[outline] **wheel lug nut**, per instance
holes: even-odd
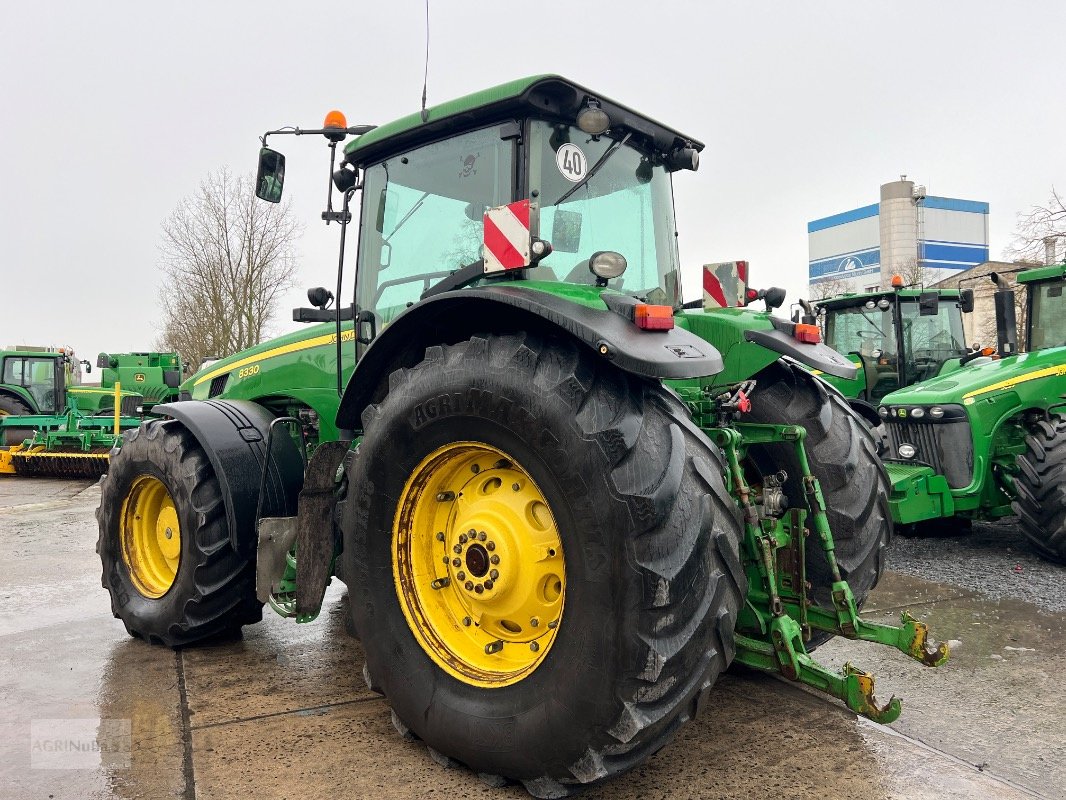
[[[471,469],[472,473],[477,474],[480,472],[480,466],[476,463],[471,465],[470,469]]]
[[[439,502],[447,502],[453,500],[455,497],[455,493],[448,491],[439,492],[436,496],[436,500]]]
[[[478,539],[483,542],[487,540],[487,536],[486,532],[482,531],[478,533]]]
[[[461,544],[465,544],[467,542],[468,538],[466,534],[461,534],[458,538],[458,542]]]
[[[498,579],[499,575],[499,574],[498,570],[494,569],[492,569],[489,574],[490,578],[494,581]]]
[[[457,557],[452,560],[452,562],[453,566],[457,568],[461,567],[462,563],[461,559]]]
[[[472,623],[472,619],[468,616],[467,616],[463,618],[462,623],[465,626],[470,626]]]
[[[490,557],[490,562],[495,565],[499,564],[500,562],[500,556],[495,554]]]
[[[483,593],[484,589],[483,585],[481,584],[476,584],[474,588],[475,593],[479,594]]]
[[[548,623],[548,628],[553,629],[557,627],[558,625],[558,620],[553,620]]]
[[[515,492],[521,491],[520,490],[520,485],[517,483],[513,483],[511,489]]]
[[[457,574],[457,579],[460,581],[465,581],[466,579],[465,572],[461,571]]]
[[[467,533],[468,538],[472,538],[476,536],[476,530],[472,528]]]
[[[539,644],[535,641],[530,643],[530,650],[534,652],[540,651],[539,650]]]
[[[495,543],[491,541],[488,541],[485,545],[486,549],[492,552],[495,548]]]
[[[490,590],[493,588],[494,584],[492,580],[487,580],[485,583],[485,588],[486,590]]]
[[[453,552],[459,555],[462,551],[462,547],[458,544],[457,544],[453,546]]]
[[[533,617],[530,621],[530,625],[535,628],[539,626],[540,622],[538,617]]]
[[[444,556],[443,558],[443,562],[446,566],[449,562],[449,560],[447,556]]]
[[[442,532],[438,532],[437,531],[436,536],[437,541],[441,541],[441,542],[445,541],[445,534]]]
[[[466,581],[465,586],[466,590],[471,591],[474,589],[474,585],[472,581]]]

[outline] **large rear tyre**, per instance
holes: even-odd
[[[1066,564],[1066,420],[1055,415],[1051,420],[1040,420],[1026,439],[1027,450],[1016,458],[1019,471],[1015,479],[1017,498],[1012,505],[1020,520],[1020,528],[1032,547],[1046,559]]]
[[[14,415],[19,416],[33,414],[32,410],[24,401],[9,395],[0,395],[0,416]],[[34,435],[34,428],[10,427],[5,427],[0,430],[0,445],[7,446],[20,445],[24,440]]]
[[[235,552],[230,543],[225,509],[219,483],[202,447],[180,422],[173,420],[151,420],[124,434],[123,446],[111,456],[109,469],[101,484],[101,502],[97,512],[99,531],[97,550],[102,562],[102,585],[110,592],[113,615],[122,620],[131,635],[174,648],[239,630],[241,626],[260,621],[263,607],[255,597],[255,561]]]
[[[835,555],[842,577],[848,581],[860,608],[885,568],[885,554],[893,532],[888,502],[889,482],[869,427],[838,393],[831,391],[801,368],[779,361],[757,375],[757,386],[752,398],[752,409],[744,421],[800,425],[806,429],[805,449],[812,472],[819,481],[827,508],[826,513],[835,544]],[[752,448],[750,455],[762,473],[784,469],[789,477],[784,487],[790,506],[805,507],[806,503],[800,479],[800,466],[790,444]],[[806,570],[813,601],[820,607],[832,609],[832,572],[817,537],[812,534],[806,541]],[[826,641],[831,636],[817,630],[809,647]]]
[[[344,561],[354,625],[365,647],[369,683],[390,699],[398,729],[422,738],[435,758],[461,762],[482,775],[519,781],[537,797],[561,797],[629,770],[667,744],[684,721],[691,719],[734,654],[733,629],[747,586],[739,560],[740,521],[737,507],[725,489],[720,453],[691,422],[684,406],[659,385],[621,372],[570,342],[509,335],[477,337],[453,346],[429,347],[420,365],[393,373],[386,398],[363,414],[365,436],[349,482],[353,492],[344,512]]]

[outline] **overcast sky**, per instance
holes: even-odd
[[[879,185],[905,174],[935,194],[990,202],[990,251],[997,258],[1009,241],[1017,212],[1047,199],[1052,184],[1066,189],[1066,106],[1063,102],[1062,33],[1066,28],[1066,4],[1059,2],[734,2],[431,2],[430,104],[521,76],[556,71],[706,142],[699,172],[676,175],[680,246],[690,300],[703,262],[748,259],[756,286],[782,285],[793,299],[806,287],[807,221],[878,201]],[[422,86],[425,23],[423,0],[321,4],[268,2],[29,2],[5,2],[0,35],[0,283],[4,300],[0,344],[70,345],[94,363],[97,351],[150,350],[159,331],[159,294],[180,289],[162,284],[157,266],[160,221],[214,169],[254,170],[260,133],[285,125],[318,127],[326,110],[340,107],[352,123],[383,123],[418,109]],[[334,283],[337,228],[320,223],[327,167],[324,142],[290,137],[273,142],[289,156],[286,187],[307,227],[300,244],[300,287],[279,307],[273,332],[292,330],[290,307],[306,304],[303,287]]]

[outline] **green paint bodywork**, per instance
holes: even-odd
[[[889,431],[918,431],[918,427],[902,428],[900,420],[912,420],[913,409],[921,408],[929,421],[929,409],[937,406],[961,409],[967,429],[968,445],[972,450],[972,475],[966,486],[950,487],[947,479],[932,466],[916,462],[929,455],[919,452],[911,462],[890,449],[899,446],[892,439],[886,465],[893,485],[890,504],[894,521],[901,525],[954,516],[973,519],[994,519],[1012,514],[1011,503],[1015,495],[1012,478],[1017,472],[1016,457],[1026,451],[1025,436],[1035,420],[1054,413],[1066,413],[1066,345],[997,359],[981,358],[885,396],[879,406]],[[1031,304],[1036,296],[1033,288],[1053,282],[1062,282],[1066,264],[1020,272],[1018,282],[1028,288]],[[941,438],[945,429],[926,421],[917,424],[938,431]],[[964,459],[964,452],[944,452],[943,458]]]

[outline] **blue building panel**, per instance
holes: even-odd
[[[817,220],[808,223],[808,233],[811,233],[858,220],[878,216],[879,212],[879,204],[874,204],[868,206],[837,214]]]
[[[856,275],[879,271],[880,267],[880,247],[869,250],[846,254],[810,262],[809,267],[809,279],[812,281],[829,278],[850,278]]]

